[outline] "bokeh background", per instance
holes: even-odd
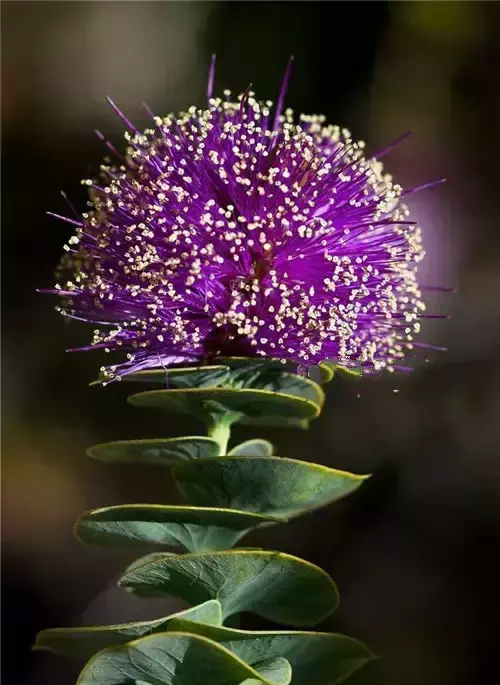
[[[178,501],[168,476],[138,467],[106,467],[84,456],[86,446],[111,439],[183,435],[193,430],[189,420],[144,414],[125,405],[125,387],[88,388],[103,360],[99,353],[65,354],[64,349],[87,342],[91,332],[83,325],[67,324],[52,309],[54,302],[35,288],[52,287],[53,269],[72,228],[47,217],[45,211],[66,212],[58,189],[65,189],[81,212],[87,199],[79,180],[96,174],[105,149],[92,131],[97,127],[120,145],[122,127],[103,99],[109,94],[137,125],[147,126],[142,101],[161,114],[203,102],[210,53],[218,53],[216,88],[242,92],[250,82],[261,99],[275,99],[289,54],[296,57],[287,103],[296,110],[325,113],[330,121],[346,126],[375,153],[410,128],[415,133],[388,156],[385,164],[404,186],[416,185],[445,176],[448,184],[411,196],[411,208],[422,224],[428,257],[421,270],[423,282],[456,288],[456,294],[429,294],[429,310],[452,315],[449,321],[427,322],[422,339],[449,347],[447,354],[421,356],[411,377],[385,376],[376,381],[334,381],[328,389],[327,406],[308,434],[265,431],[283,454],[375,476],[356,495],[326,510],[248,538],[248,544],[276,547],[319,563],[333,575],[341,592],[341,608],[323,627],[361,637],[383,658],[349,680],[352,685],[489,685],[499,681],[498,620],[500,605],[500,231],[498,215],[500,138],[500,4],[491,2],[12,2],[1,2],[2,38],[3,439],[2,556],[4,682],[10,685],[55,685],[74,682],[78,668],[63,659],[28,651],[37,631],[45,627],[120,621],[162,615],[170,605],[134,601],[113,586],[130,555],[82,548],[72,537],[72,521],[87,508],[130,501]],[[250,437],[250,432],[238,428],[235,438]]]

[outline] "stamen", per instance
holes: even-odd
[[[128,128],[134,131],[135,133],[140,135],[139,131],[121,111],[114,102],[108,95],[106,99],[108,103],[114,111],[125,124]]]
[[[215,78],[216,54],[212,54],[209,72],[207,88],[207,100],[211,99],[213,95],[213,90]]]
[[[279,125],[279,122],[288,86],[292,65],[294,60],[294,56],[291,56],[289,59],[282,82],[276,106],[274,119],[272,129],[274,131],[276,131]]]

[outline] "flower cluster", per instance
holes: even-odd
[[[126,119],[128,147],[120,165],[102,165],[102,185],[89,180],[92,209],[77,222],[76,235],[70,239],[58,273],[56,292],[64,298],[60,313],[98,325],[91,346],[127,352],[126,362],[105,369],[110,378],[143,368],[204,359],[220,355],[261,356],[311,364],[327,359],[348,367],[356,365],[367,370],[398,367],[419,328],[424,307],[416,279],[417,265],[424,255],[420,232],[402,201],[402,189],[384,171],[380,159],[364,157],[364,142],[355,142],[348,130],[326,124],[323,116],[301,116],[295,124],[291,109],[282,113],[283,87],[273,116],[271,102],[259,102],[250,89],[235,99],[225,90],[223,99],[209,97],[206,110],[193,107],[183,114],[152,118],[155,125],[141,133]]]

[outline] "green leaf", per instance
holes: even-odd
[[[273,658],[265,658],[251,665],[260,675],[265,677],[268,681],[276,684],[277,685],[287,685],[291,682],[292,672],[291,666],[287,660],[281,657],[277,657]]]
[[[166,439],[127,440],[111,442],[94,446],[88,449],[87,453],[90,457],[107,463],[130,462],[134,463],[172,466],[193,459],[200,459],[219,455],[220,451],[218,443],[210,438],[201,436]]]
[[[198,506],[222,507],[255,512],[283,518],[290,518],[326,505],[355,491],[368,477],[335,470],[322,465],[273,456],[259,457],[222,456],[198,461],[187,462],[174,468],[173,474],[179,488],[190,504]]]
[[[153,620],[114,625],[48,629],[39,632],[36,639],[35,650],[47,651],[76,658],[87,659],[98,651],[111,646],[123,644],[137,638],[147,635],[165,632],[170,622],[175,619],[186,618],[206,624],[222,625],[222,613],[220,603],[216,600],[210,600],[204,603],[181,612]]]
[[[233,382],[233,388],[249,388],[267,390],[310,400],[320,407],[324,405],[325,397],[322,387],[310,379],[291,373],[272,371],[272,370],[257,374],[253,373],[242,375],[241,373]]]
[[[167,556],[177,557],[178,555],[173,552],[155,552],[136,559],[127,567],[126,572],[129,572],[135,569],[140,567],[144,564],[148,563],[152,563],[158,560],[159,561],[163,559]],[[135,594],[132,591],[131,594]]]
[[[275,631],[255,632],[228,628],[220,625],[215,626],[205,625],[187,618],[174,618],[167,629],[202,635],[224,646],[250,665],[257,663],[262,658],[284,657],[290,664],[292,669],[291,685],[336,685],[375,657],[368,647],[358,640],[339,634],[289,631]]]
[[[280,363],[276,364],[267,360],[237,359],[227,360],[231,368],[226,367],[227,375],[214,381],[213,386],[237,389],[267,390],[310,400],[320,407],[324,404],[325,397],[322,388],[310,378],[304,377],[292,372]],[[186,375],[186,377],[191,379],[190,387],[201,387],[196,381],[196,375],[193,370],[192,376]],[[181,370],[188,375],[190,369]],[[214,369],[214,372],[221,367],[208,367]]]
[[[324,393],[321,387],[316,383],[307,377],[303,377],[295,373],[279,370],[270,369],[259,372],[239,372],[233,371],[234,378],[232,387],[251,388],[269,390],[275,392],[279,392],[309,399],[320,405],[324,404]]]
[[[142,564],[138,561],[128,568],[118,583],[138,596],[159,597],[172,595],[183,599],[191,604],[199,604],[210,599],[218,599],[222,606],[224,618],[241,611],[251,611],[275,622],[307,627],[318,623],[334,611],[338,603],[337,588],[329,575],[317,566],[293,556],[277,552],[236,549],[208,554],[162,555],[147,558]]]
[[[231,651],[204,637],[177,632],[171,632],[144,637],[121,646],[112,647],[102,651],[90,660],[80,675],[77,685],[136,685],[137,681],[146,682],[152,685],[239,685],[243,680],[254,679],[267,685],[288,685],[290,678],[286,679],[283,669],[278,672],[267,665],[267,672],[271,671],[278,679],[270,680],[237,657]],[[288,663],[286,669],[290,672]]]
[[[226,379],[230,375],[230,370],[227,365],[193,365],[194,366],[165,368],[161,367],[147,369],[124,375],[121,379],[122,382],[133,382],[156,386],[163,388],[179,387],[211,387],[223,385]],[[90,382],[90,386],[99,385],[109,380],[101,373],[96,381]]]
[[[363,376],[362,369],[360,368],[354,368],[339,366],[337,366],[336,369],[339,372],[348,376],[359,377]]]
[[[278,359],[272,359],[260,357],[218,357],[215,362],[227,365],[233,370],[242,371],[246,373],[250,371],[260,373],[272,371],[281,372],[295,373],[298,367],[297,363],[290,361],[283,363]],[[329,363],[320,362],[319,367],[321,371],[322,383],[327,383],[331,381],[334,375],[334,367]]]
[[[172,368],[167,371],[162,368],[144,370],[126,375],[121,379],[125,381],[139,382],[159,386],[163,388],[171,388],[212,387],[224,385],[230,375],[230,368],[226,365],[212,365],[208,366],[197,366]]]
[[[75,526],[75,531],[80,540],[87,544],[105,547],[132,548],[154,545],[181,546],[192,552],[225,549],[230,548],[250,530],[270,522],[281,522],[277,519],[263,515],[221,508],[207,508],[159,505],[134,504],[107,507],[89,511],[79,518]]]
[[[241,443],[233,448],[229,453],[229,455],[238,456],[271,456],[273,452],[273,445],[266,440],[260,439],[252,439]]]
[[[283,364],[280,360],[257,357],[252,358],[242,357],[219,357],[209,364],[201,364],[184,367],[172,367],[167,370],[162,367],[140,371],[123,376],[122,381],[140,382],[165,388],[176,387],[235,387],[234,382],[247,383],[244,387],[263,387],[260,382],[269,382],[272,377],[276,378],[283,374],[297,376],[297,363],[289,362]],[[321,373],[321,383],[329,383],[333,377],[335,365],[329,362],[322,362],[318,365]],[[102,383],[105,377],[101,376],[94,384]],[[255,386],[253,382],[254,377],[257,382]]]
[[[136,394],[128,398],[130,405],[142,407],[150,407],[194,414],[207,423],[215,416],[228,415],[233,415],[233,420],[237,420],[245,416],[250,417],[259,417],[273,415],[286,418],[305,419],[309,420],[318,417],[321,407],[310,400],[264,390],[211,388],[209,389],[193,389],[148,391]]]

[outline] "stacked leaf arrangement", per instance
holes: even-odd
[[[183,506],[160,504],[135,504],[104,507],[86,513],[76,522],[75,533],[83,543],[108,548],[156,548],[162,550],[139,558],[126,569],[118,583],[125,591],[144,598],[173,596],[185,600],[189,609],[153,620],[117,625],[43,630],[37,637],[36,648],[86,660],[77,685],[335,685],[375,657],[360,641],[343,635],[310,631],[335,611],[339,600],[336,584],[326,572],[307,561],[279,551],[236,546],[249,531],[283,523],[331,503],[356,490],[367,477],[339,471],[324,466],[274,455],[272,444],[258,437],[231,447],[229,434],[234,423],[305,428],[320,414],[325,399],[321,385],[277,361],[238,357],[216,358],[207,365],[143,370],[128,374],[123,380],[145,384],[146,389],[128,398],[132,406],[192,414],[204,424],[207,435],[112,442],[91,447],[88,455],[105,463],[137,463],[167,466],[187,503]],[[251,612],[286,629],[269,631],[249,631],[237,628],[239,612]],[[332,364],[321,363],[322,384],[331,380],[334,370]]]

